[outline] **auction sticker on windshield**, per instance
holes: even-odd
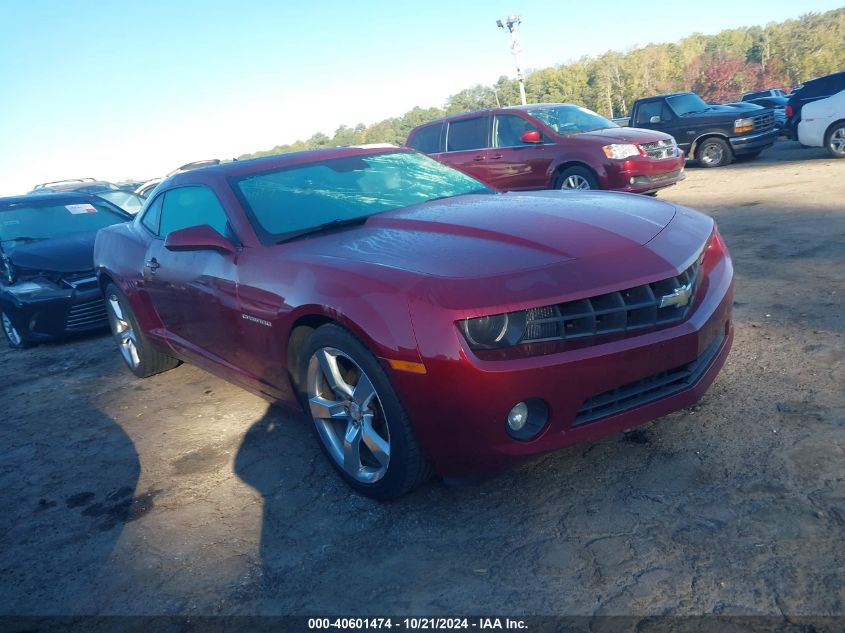
[[[73,204],[69,205],[65,205],[68,210],[73,214],[97,213],[97,211],[95,207],[90,204]]]

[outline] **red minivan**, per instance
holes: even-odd
[[[502,191],[553,189],[601,189],[642,193],[651,193],[684,179],[684,154],[670,135],[649,130],[618,126],[611,121],[583,107],[571,104],[534,104],[497,109],[476,111],[439,119],[414,128],[409,134],[406,145],[460,170]]]

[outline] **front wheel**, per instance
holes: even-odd
[[[563,190],[583,190],[598,189],[598,184],[594,173],[589,169],[585,167],[574,166],[562,171],[557,177],[555,181],[555,188]]]
[[[719,138],[709,138],[702,142],[696,151],[696,157],[701,165],[708,168],[718,167],[728,165],[731,161],[733,157],[731,150],[727,143],[723,140]]]
[[[138,377],[145,378],[171,369],[179,365],[180,361],[153,348],[144,336],[124,294],[113,284],[108,284],[105,289],[105,295],[108,318],[113,337],[124,360],[129,369]]]
[[[323,450],[334,468],[353,489],[369,497],[379,500],[388,500],[405,494],[426,480],[432,472],[419,446],[407,415],[385,372],[370,351],[348,331],[334,324],[328,324],[317,329],[308,340],[302,358],[301,375],[305,377],[304,405],[314,424],[314,429]]]
[[[825,145],[831,155],[836,158],[845,158],[845,121],[841,121],[836,123],[827,131],[825,139]]]
[[[2,328],[9,345],[13,349],[23,349],[30,346],[30,343],[28,339],[22,335],[5,311],[0,312],[0,321],[2,321]]]

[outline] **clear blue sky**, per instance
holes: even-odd
[[[507,35],[495,27],[496,18],[521,13],[524,66],[530,70],[613,49],[622,50],[651,42],[674,41],[693,32],[714,33],[722,29],[783,20],[842,6],[842,0],[709,1],[692,11],[689,3],[590,2],[515,0],[335,1],[207,0],[149,1],[0,0],[0,195],[24,192],[37,182],[85,175],[112,180],[155,177],[187,161],[212,157],[225,158],[310,136],[319,131],[330,134],[341,124],[371,123],[418,106],[442,105],[448,95],[477,83],[493,83],[501,74],[514,75]]]

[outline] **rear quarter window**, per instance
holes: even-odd
[[[444,126],[443,122],[426,126],[417,129],[409,140],[407,145],[423,153],[438,153],[443,151],[442,146],[442,133]]]

